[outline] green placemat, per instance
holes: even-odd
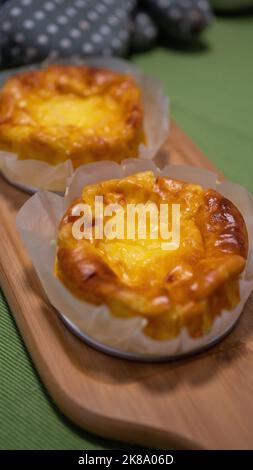
[[[119,444],[90,435],[70,422],[56,407],[47,393],[34,368],[22,339],[17,329],[9,308],[2,293],[0,299],[0,449],[63,449],[77,450],[100,449],[129,449],[129,445]]]
[[[134,61],[146,71],[163,81],[166,90],[170,96],[173,116],[191,137],[227,176],[253,190],[252,176],[253,166],[253,121],[252,114],[253,92],[253,66],[252,55],[253,33],[253,17],[219,19],[205,37],[207,47],[197,52],[184,52],[159,48],[151,52],[133,57]],[[55,407],[40,381],[31,362],[4,298],[0,296],[0,449],[78,449],[127,448],[122,445],[103,440],[86,433],[70,423]]]
[[[249,190],[253,190],[252,174],[253,170],[253,60],[252,55],[253,33],[253,16],[248,17],[221,19],[216,21],[209,33],[205,36],[207,48],[194,53],[185,53],[178,51],[168,51],[164,49],[157,49],[145,55],[137,57],[134,61],[146,72],[160,79],[163,83],[166,91],[171,98],[171,107],[173,116],[210,159],[231,179],[245,185]]]

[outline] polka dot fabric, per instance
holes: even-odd
[[[138,51],[145,50],[153,46],[157,40],[161,31],[169,37],[188,38],[204,29],[212,18],[207,0],[62,0],[0,0],[0,66],[15,66],[49,58],[54,59],[71,55],[79,57],[94,55],[111,55],[124,56],[130,51]]]
[[[141,9],[137,9],[133,16],[132,29],[131,40],[132,50],[136,52],[141,52],[149,49],[154,46],[158,39],[159,35],[159,31],[155,23],[152,18],[145,10]]]
[[[113,55],[124,56],[128,52],[130,31],[131,14],[136,4],[136,0],[75,0],[71,1],[67,0],[8,0],[0,10],[0,21],[2,33],[5,37],[5,41],[2,45],[2,61],[9,65],[18,65],[41,60],[48,57],[53,59],[70,55],[82,56],[93,55]]]
[[[186,40],[191,40],[200,33],[208,26],[212,19],[212,14],[210,5],[208,0],[143,0],[141,2],[152,17],[163,36],[167,39],[173,38],[185,41]]]

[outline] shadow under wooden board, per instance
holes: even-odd
[[[69,418],[82,427],[101,436],[159,448],[187,448],[236,449],[253,448],[253,406],[252,402],[253,384],[252,370],[253,362],[253,297],[249,299],[242,317],[230,335],[218,345],[199,355],[180,362],[160,364],[134,363],[107,356],[88,347],[68,331],[48,302],[15,228],[16,213],[29,196],[13,187],[1,178],[0,219],[0,282],[21,333],[41,377],[56,404]],[[163,156],[170,154],[171,162],[179,164],[192,164],[215,170],[213,166],[180,129],[174,122],[170,137],[163,150]]]

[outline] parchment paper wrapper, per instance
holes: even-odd
[[[85,59],[69,58],[53,61],[56,63],[84,65],[89,65],[97,67],[103,67],[131,75],[135,78],[142,91],[144,110],[144,128],[147,141],[146,145],[140,144],[138,154],[131,157],[137,158],[152,159],[167,138],[169,129],[169,122],[168,99],[165,95],[160,83],[154,79],[147,76],[132,64],[124,60],[112,58],[91,58]],[[72,162],[68,160],[58,165],[54,166],[42,161],[32,160],[19,160],[16,154],[0,151],[0,170],[7,179],[12,183],[32,193],[39,189],[44,189],[62,193],[65,191],[67,178],[73,174],[73,169]],[[35,68],[47,67],[53,60],[47,60],[41,64],[17,69],[7,73],[0,74],[0,87],[7,78],[17,73]]]
[[[243,187],[229,182],[219,183],[216,179],[216,175],[206,170],[189,166],[179,166],[167,165],[163,170],[159,170],[152,161],[133,159],[127,159],[121,165],[111,162],[94,163],[81,166],[69,181],[69,185],[64,198],[52,193],[41,191],[29,199],[21,209],[17,217],[17,227],[28,251],[41,282],[52,305],[72,323],[78,331],[82,332],[100,343],[120,351],[143,355],[147,357],[172,357],[198,350],[222,336],[229,330],[241,314],[244,305],[253,287],[253,262],[252,258],[253,210],[252,198]],[[142,330],[146,323],[145,319],[137,316],[130,319],[120,319],[112,316],[106,306],[95,306],[74,297],[54,275],[54,263],[58,223],[66,209],[75,197],[80,195],[82,188],[86,185],[100,181],[115,178],[120,178],[144,170],[152,170],[156,175],[169,176],[187,181],[201,184],[205,188],[215,188],[234,203],[242,213],[247,226],[249,238],[249,252],[247,266],[241,277],[240,284],[241,301],[235,309],[230,311],[223,311],[220,316],[216,318],[210,331],[204,336],[198,339],[189,338],[187,330],[183,329],[178,337],[172,340],[156,341],[144,335]]]

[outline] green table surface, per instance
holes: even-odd
[[[253,57],[252,53],[253,37],[253,16],[247,17],[218,19],[204,36],[205,47],[193,52],[159,48],[147,53],[134,56],[133,60],[146,72],[160,79],[170,97],[172,115],[204,152],[223,172],[227,177],[244,185],[252,192],[253,186],[252,178],[253,166]],[[16,327],[5,299],[1,295],[0,300],[0,449],[98,449],[127,448],[123,444],[107,441],[91,435],[78,428],[65,418],[52,402],[38,376],[23,342]]]

